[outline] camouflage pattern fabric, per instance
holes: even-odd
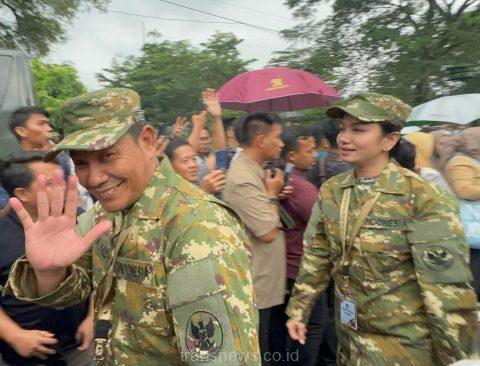
[[[65,136],[63,140],[45,154],[44,161],[52,160],[61,150],[100,150],[111,146],[121,138],[133,124],[145,122],[143,111],[140,108],[140,99],[138,94],[132,90],[121,88],[105,88],[90,93],[86,93],[68,100],[61,105],[57,124]]]
[[[340,100],[333,106],[326,110],[326,114],[332,118],[342,118],[346,112],[364,122],[380,122],[389,121],[401,128],[405,126],[405,121],[411,111],[411,107],[399,99],[393,96],[367,92],[363,92],[355,95],[345,100]]]
[[[107,213],[97,204],[79,219],[78,229],[82,234],[102,218],[107,218],[113,222],[112,232],[95,242],[91,250],[72,269],[71,274],[53,293],[41,298],[36,298],[35,279],[31,268],[25,259],[18,261],[13,267],[6,291],[22,299],[32,300],[39,304],[60,308],[68,307],[87,298],[92,290],[96,291],[96,320],[98,316],[98,303],[104,292],[106,272],[119,234],[126,230],[130,230],[115,262],[114,271],[113,319],[105,365],[140,365],[144,366],[171,365],[260,365],[257,329],[258,315],[254,302],[247,237],[233,212],[222,203],[181,178],[175,173],[168,159],[164,158],[143,195],[129,210],[115,214]]]
[[[476,297],[471,285],[472,278],[468,266],[468,247],[458,215],[458,202],[452,197],[408,170],[398,167],[391,160],[375,182],[371,182],[363,195],[358,198],[354,170],[333,177],[323,185],[304,236],[305,249],[299,274],[286,312],[290,317],[306,324],[316,297],[327,288],[331,275],[335,282],[336,304],[336,328],[339,341],[338,365],[385,366],[399,365],[432,366],[447,365],[459,359],[473,357],[475,353]],[[340,209],[344,189],[355,187],[352,193],[347,230],[351,231],[362,204],[378,192],[382,193],[367,217],[350,253],[348,282],[341,272]],[[338,300],[346,288],[357,307],[358,327],[356,331],[340,323]]]

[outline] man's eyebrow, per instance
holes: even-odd
[[[109,147],[105,149],[98,151],[101,153],[117,153],[121,150],[114,146],[110,146],[112,147]]]

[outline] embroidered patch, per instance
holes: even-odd
[[[143,110],[138,109],[133,111],[133,117],[135,122],[138,123],[145,123],[145,114],[144,110]]]
[[[454,260],[454,256],[449,249],[439,246],[432,246],[434,247],[429,247],[424,250],[423,254],[422,259],[426,266],[434,270],[444,270],[449,268],[453,264]]]
[[[217,355],[223,344],[223,331],[219,322],[215,316],[208,312],[202,311],[197,311],[191,315],[187,322],[185,342],[188,350],[193,358],[200,361],[204,361],[214,359]]]
[[[370,228],[392,229],[407,230],[408,226],[406,219],[398,218],[371,217],[367,217],[365,220],[364,226]]]
[[[151,263],[147,263],[124,260],[122,258],[118,258],[114,265],[114,272],[117,277],[124,279],[128,281],[147,284],[152,282],[151,278],[153,275],[153,267]]]

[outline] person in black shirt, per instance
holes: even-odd
[[[88,315],[88,303],[86,302],[60,311],[20,300],[12,296],[0,296],[0,366],[9,365],[59,365],[82,366],[91,365],[91,356],[92,352],[91,343],[93,336],[93,313]],[[58,162],[46,163],[42,162],[43,152],[24,152],[0,163],[0,179],[9,195],[18,198],[31,215],[35,215],[37,208],[36,192],[37,188],[37,176],[41,174],[46,176],[47,191],[54,171],[60,169]],[[19,258],[25,254],[23,225],[12,209],[4,217],[0,217],[0,289],[6,284],[11,265]]]

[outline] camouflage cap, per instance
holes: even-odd
[[[46,153],[43,160],[48,161],[55,157],[61,150],[100,150],[111,146],[119,140],[129,130],[132,125],[145,122],[143,112],[140,108],[140,97],[135,91],[122,88],[106,88],[75,97],[65,102],[61,105],[57,123],[58,127],[63,131],[64,139]]]
[[[376,93],[364,92],[355,95],[347,99],[338,102],[326,111],[327,116],[334,118],[342,118],[346,112],[364,122],[379,122],[388,121],[402,128],[405,124],[405,121],[411,111],[411,107],[399,99],[393,96]]]

